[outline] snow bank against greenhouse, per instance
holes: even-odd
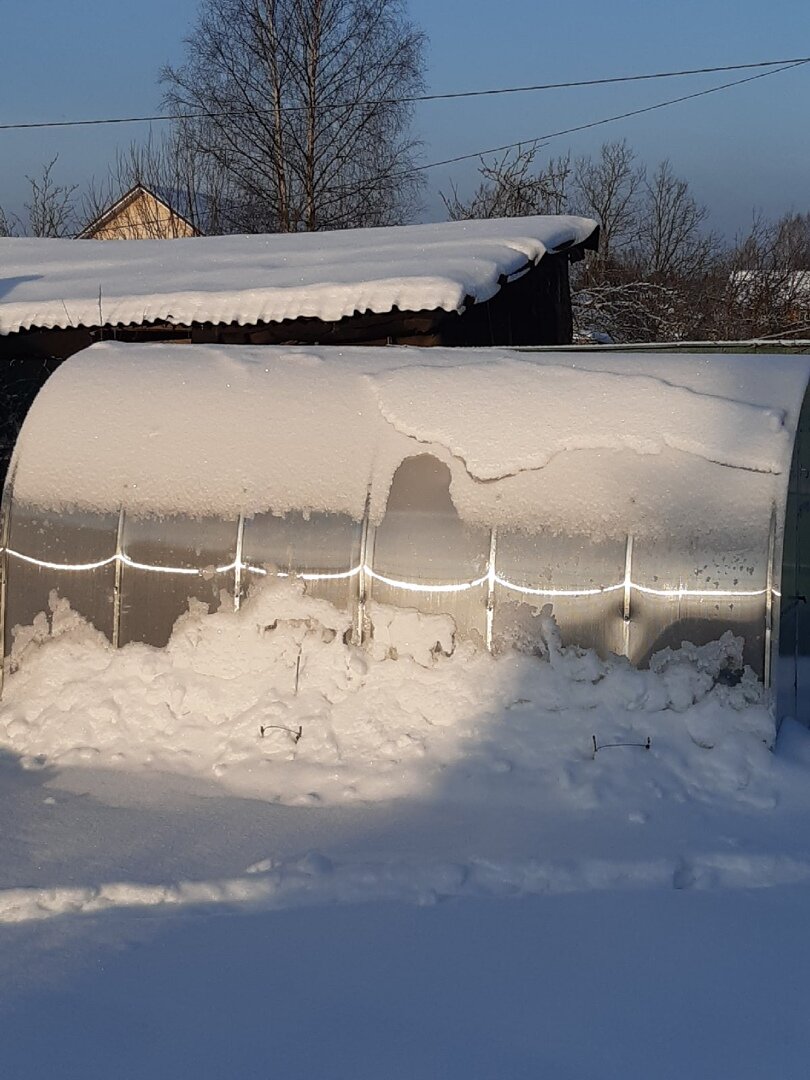
[[[0,335],[32,327],[113,326],[163,321],[183,326],[195,322],[250,324],[308,317],[332,322],[356,313],[430,310],[463,311],[466,304],[487,301],[511,277],[520,275],[550,252],[585,242],[598,226],[592,219],[564,216],[530,217],[314,233],[208,237],[111,245],[108,241],[12,238],[0,238],[0,263],[6,288],[0,306]]]
[[[18,445],[14,500],[55,511],[72,508],[101,512],[235,517],[240,514],[330,511],[361,519],[369,497],[372,522],[383,519],[394,472],[405,458],[429,452],[449,466],[451,499],[462,518],[472,523],[544,530],[565,535],[707,536],[712,530],[724,532],[717,544],[738,549],[759,544],[773,505],[783,500],[794,434],[810,368],[808,357],[594,355],[459,349],[174,346],[101,343],[69,359],[48,381],[25,421]]]
[[[306,596],[302,585],[289,580],[268,582],[253,592],[241,610],[210,614],[200,605],[178,620],[166,650],[131,643],[118,651],[53,594],[50,612],[17,632],[0,715],[0,745],[32,767],[47,765],[160,770],[202,778],[240,793],[290,804],[334,804],[402,797],[482,800],[490,790],[512,800],[549,798],[570,806],[591,808],[634,787],[650,792],[688,789],[691,796],[752,801],[762,798],[757,778],[768,773],[775,732],[762,686],[741,663],[742,642],[728,634],[713,644],[661,652],[643,672],[617,656],[603,661],[594,652],[562,646],[549,608],[538,615],[542,645],[534,656],[515,652],[496,658],[455,639],[451,619],[399,609],[374,612],[375,639],[363,647],[347,644],[347,617],[326,602]]]

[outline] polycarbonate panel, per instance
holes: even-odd
[[[236,550],[238,523],[215,518],[195,519],[183,516],[155,518],[136,518],[127,516],[124,523],[122,547],[124,558],[121,587],[120,644],[137,641],[160,647],[167,643],[176,619],[187,610],[191,598],[202,601],[213,611],[218,609],[222,590],[233,596],[235,584],[234,562]],[[217,572],[216,568],[230,566],[230,570]]]
[[[500,531],[497,538],[495,563],[497,576],[492,643],[496,651],[515,645],[525,649],[531,648],[539,633],[536,615],[545,605],[551,605],[564,644],[575,644],[596,649],[601,655],[624,652],[623,611],[626,544],[619,541],[596,543],[584,537],[570,537]]]
[[[804,683],[803,690],[807,690],[807,672],[810,665],[802,663],[802,649],[806,647],[807,630],[806,625],[810,617],[807,600],[810,591],[810,500],[799,491],[798,476],[799,465],[796,459],[792,472],[783,545],[778,650],[776,658],[777,712],[780,719],[788,716],[798,718],[798,710],[800,684]]]
[[[306,575],[305,586],[308,594],[327,600],[342,610],[349,610],[357,602],[363,525],[346,515],[313,513],[306,517],[300,513],[291,513],[282,517],[266,513],[245,521],[243,544],[243,561],[250,567],[262,568],[271,573]],[[248,569],[243,575],[243,593],[257,577]]]
[[[790,716],[810,724],[806,702],[810,701],[810,396],[806,396],[802,407],[790,474],[783,544],[778,652],[776,659],[777,712],[779,719]]]
[[[728,629],[745,640],[744,659],[761,677],[764,673],[766,615],[766,597],[768,581],[768,544],[764,538],[762,551],[750,553],[707,553],[694,544],[687,549],[669,550],[665,543],[636,543],[633,550],[632,578],[637,587],[632,591],[629,626],[629,657],[636,664],[645,665],[654,653],[666,647],[678,648],[684,640],[699,645],[715,640]]]
[[[51,514],[12,503],[9,517],[5,629],[4,646],[6,656],[10,652],[14,628],[31,624],[38,612],[49,612],[49,594],[55,590],[59,597],[66,598],[74,609],[111,640],[113,635],[115,556],[118,515],[70,513]]]
[[[368,589],[369,597],[379,603],[452,616],[460,634],[486,640],[488,586],[486,580],[491,537],[490,530],[465,524],[460,518],[450,495],[450,469],[432,455],[422,454],[402,461],[393,478],[384,518],[370,539],[368,560],[373,570]]]
[[[756,515],[782,517],[787,442],[774,436],[773,454],[765,454],[769,428],[758,413],[741,412],[726,444],[734,462],[751,435],[750,459],[773,470],[752,482],[750,506],[742,499],[747,472],[716,465],[707,502],[679,487],[675,458],[669,451],[632,458],[638,489],[659,493],[626,505],[627,522],[611,520],[611,528],[632,530],[631,515],[644,514],[635,531],[659,539],[633,542],[630,563],[625,535],[606,543],[528,530],[522,511],[542,522],[545,505],[524,506],[525,486],[492,479],[469,506],[480,517],[475,527],[461,521],[451,498],[450,471],[437,457],[422,453],[403,460],[393,479],[384,519],[375,529],[338,514],[261,514],[244,522],[241,582],[232,568],[240,536],[236,514],[245,489],[242,477],[229,478],[226,468],[201,496],[194,484],[182,484],[176,456],[159,454],[150,465],[137,453],[149,416],[128,426],[124,446],[113,423],[102,451],[65,406],[81,399],[69,364],[49,383],[25,423],[16,478],[50,504],[116,507],[121,474],[109,463],[127,461],[146,516],[155,509],[148,500],[187,511],[188,517],[129,519],[124,534],[118,606],[115,602],[117,513],[44,515],[10,507],[7,627],[32,621],[54,588],[112,639],[114,610],[121,611],[120,641],[141,640],[162,645],[192,596],[216,608],[221,590],[255,581],[264,567],[305,578],[307,590],[355,614],[361,590],[380,603],[451,614],[461,634],[488,640],[487,601],[493,600],[490,628],[496,649],[520,637],[531,647],[537,610],[550,603],[565,641],[626,654],[643,665],[653,652],[686,639],[702,644],[730,628],[746,639],[746,660],[763,673],[769,579],[768,520],[762,520],[761,545],[750,552],[712,549],[715,522],[699,520],[701,515],[721,514],[731,549]],[[251,506],[265,508],[290,491],[297,467],[308,504],[357,508],[357,488],[391,452],[413,453],[418,445],[375,414],[364,414],[371,427],[352,444],[351,425],[310,425],[319,408],[316,402],[302,420],[296,444],[310,446],[307,463],[290,460],[282,494],[255,454]],[[784,410],[790,435],[808,371],[806,360],[768,357],[634,357],[591,359],[588,363],[619,375],[646,371],[665,384],[681,385],[752,407]],[[800,425],[782,558],[782,623],[778,682],[789,689],[796,712],[796,688],[810,669],[810,415],[805,408]],[[73,362],[79,379],[91,373],[92,397],[104,375],[111,391],[126,384],[132,361],[110,356],[101,365],[92,356]],[[278,378],[261,380],[287,439],[295,440],[282,415],[301,389],[297,379],[285,384],[286,359],[275,355]],[[568,524],[559,527],[587,534],[590,476],[577,480],[577,458],[566,450],[568,465],[562,472],[577,496]],[[255,449],[269,429],[264,404],[244,432]],[[346,375],[366,391],[368,370],[390,366],[390,356],[368,362],[365,351],[361,367]],[[189,361],[181,365],[168,389],[181,411],[187,372]],[[181,430],[195,456],[209,429],[194,424]],[[210,396],[215,406],[222,366],[219,355],[210,363]],[[491,496],[493,515],[513,523],[493,536],[484,507]],[[527,416],[555,390],[553,380],[525,404]],[[553,490],[546,497],[549,520],[561,521]],[[678,394],[672,400],[689,420],[691,396]],[[480,363],[482,356],[458,353],[458,365]],[[582,360],[561,355],[548,363],[578,366]],[[189,515],[216,512],[234,518],[198,520]],[[610,406],[596,394],[593,414]],[[262,358],[252,349],[245,372]],[[512,435],[504,419],[503,442],[507,448]],[[52,473],[63,455],[69,469]],[[682,541],[685,529],[692,528],[692,543]],[[340,462],[349,474],[343,491]],[[78,466],[98,458],[96,470]],[[196,511],[194,498],[209,500]],[[14,550],[35,560],[23,563]]]

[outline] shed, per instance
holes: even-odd
[[[88,241],[0,238],[0,359],[25,356],[65,357],[99,339],[250,343],[393,343],[466,345],[555,344],[570,342],[572,330],[567,264],[598,244],[598,224],[587,218],[542,216],[316,233],[207,237],[117,245]]]
[[[641,667],[662,647],[713,641],[729,630],[745,639],[744,660],[777,691],[779,716],[797,715],[798,701],[810,692],[810,552],[808,356],[537,352],[513,350],[289,347],[242,348],[101,343],[70,359],[45,385],[23,425],[4,495],[3,608],[6,655],[13,651],[14,626],[29,624],[55,589],[116,645],[138,640],[161,647],[190,599],[238,605],[252,581],[271,575],[297,576],[311,592],[351,612],[357,640],[373,633],[376,603],[452,615],[459,635],[497,652],[516,644],[531,649],[539,641],[537,615],[550,603],[565,642],[620,654]]]

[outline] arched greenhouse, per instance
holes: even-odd
[[[797,715],[797,692],[810,677],[807,504],[810,495],[810,407],[803,407],[810,375],[810,356],[542,352],[460,349],[126,345],[107,342],[69,358],[45,384],[22,427],[3,497],[3,615],[5,656],[12,652],[15,627],[31,623],[54,589],[119,647],[135,640],[162,647],[190,599],[238,605],[253,581],[272,575],[298,575],[310,591],[351,612],[356,639],[373,633],[373,602],[451,614],[460,634],[497,653],[515,643],[530,647],[537,613],[550,603],[565,641],[624,655],[640,666],[666,645],[710,642],[728,629],[745,638],[745,660],[777,693],[778,716]]]

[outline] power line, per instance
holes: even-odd
[[[608,85],[724,72],[767,68],[782,70],[810,62],[810,56],[741,64],[715,66],[591,79],[510,87],[375,99],[336,103],[327,107],[333,109],[389,104],[411,104],[434,101],[451,100]],[[200,119],[216,119],[245,115],[244,111],[229,110],[218,112],[195,112],[78,120],[12,123],[0,124],[0,131],[62,128]],[[283,111],[302,111],[303,106],[284,107]],[[700,93],[709,93],[739,83],[735,82]],[[766,71],[751,78],[760,78],[775,71]],[[659,108],[674,102],[667,102],[650,108]],[[695,94],[675,100],[686,100]]]
[[[810,61],[810,56],[752,63],[708,67],[603,78],[480,90],[408,97],[395,100],[407,103],[426,101],[478,97],[593,86],[632,82],[742,70],[747,70],[784,65],[796,65]]]
[[[588,130],[614,122],[665,108],[673,105],[705,96],[804,65],[810,62],[810,58],[787,62],[781,67],[668,100],[554,132],[489,149],[461,155],[415,167],[414,171],[422,171],[505,151],[522,147],[532,147],[562,136]]]
[[[409,170],[384,174],[371,178],[370,183],[411,177],[416,173],[462,161],[482,158],[488,155],[525,147],[538,148],[555,138],[585,130],[588,130],[620,120],[658,110],[747,83],[810,63],[809,58],[787,62],[784,66],[689,94],[568,128],[497,147],[457,156],[416,166]]]

